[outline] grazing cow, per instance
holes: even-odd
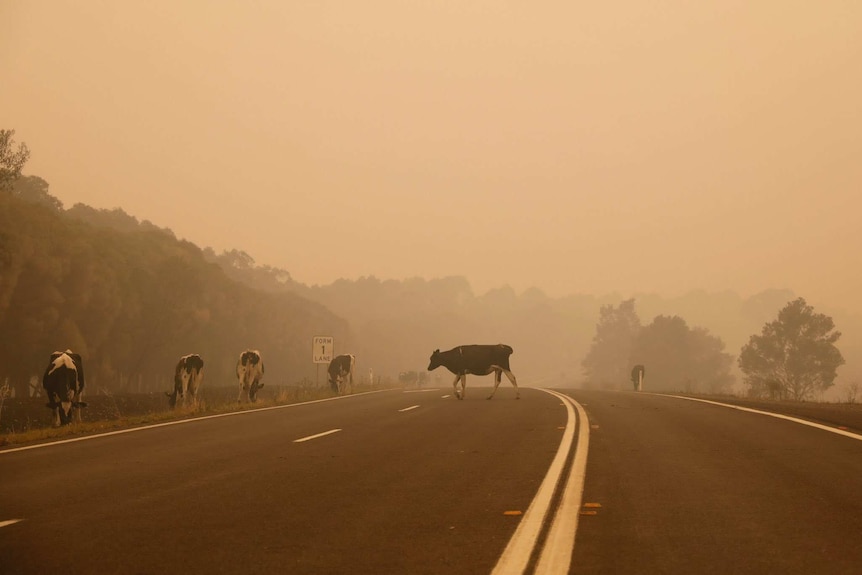
[[[355,364],[355,356],[351,354],[339,355],[332,359],[328,367],[328,378],[330,386],[335,393],[341,394],[345,392],[347,386],[345,384],[345,376],[348,382],[350,394],[353,392],[353,376]]]
[[[631,372],[631,378],[635,391],[642,391],[642,387],[643,381],[645,374],[645,369],[643,365],[638,364],[634,366]]]
[[[256,395],[258,391],[264,384],[260,382],[264,373],[264,365],[262,361],[260,353],[256,350],[247,350],[241,353],[237,365],[237,375],[239,382],[239,391],[238,402],[241,402],[244,394],[247,396],[248,402],[252,403],[256,401]]]
[[[181,398],[184,406],[186,405],[187,396],[191,396],[192,404],[196,406],[198,392],[203,382],[203,361],[199,355],[195,354],[192,354],[181,357],[176,366],[173,393],[165,392],[169,399],[169,404],[171,408],[176,407],[178,396]]]
[[[72,410],[76,409],[76,420],[80,422],[81,414],[80,409],[88,405],[81,400],[84,387],[84,374],[81,356],[68,349],[64,352],[54,352],[50,357],[50,362],[44,374],[42,384],[49,402],[45,405],[53,410],[53,425],[56,427],[72,423]]]
[[[501,374],[505,373],[515,389],[516,399],[519,399],[519,392],[514,374],[510,371],[509,362],[509,356],[514,352],[510,346],[502,344],[494,345],[470,345],[460,346],[444,352],[436,349],[431,356],[428,371],[432,371],[440,366],[444,366],[456,376],[453,385],[455,395],[459,399],[463,399],[465,394],[467,374],[480,375],[486,375],[495,372],[495,386],[487,400],[493,397],[501,381]],[[460,392],[457,385],[461,380],[461,387]]]

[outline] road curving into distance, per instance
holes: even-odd
[[[454,400],[446,390],[390,391],[192,420],[0,451],[0,573],[430,573],[612,574],[617,573],[852,573],[862,562],[862,437],[852,430],[707,400],[645,393],[525,389],[519,402],[501,393],[487,402],[484,390],[473,387],[464,401]]]

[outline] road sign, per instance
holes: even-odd
[[[332,336],[314,336],[312,346],[312,355],[313,363],[330,363],[333,357],[334,339]]]

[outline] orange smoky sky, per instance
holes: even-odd
[[[381,279],[465,275],[478,293],[507,284],[520,291],[535,286],[551,295],[653,292],[673,296],[693,289],[734,290],[745,296],[769,288],[790,288],[813,303],[862,310],[859,219],[862,190],[862,3],[854,1],[743,2],[738,0],[582,2],[226,1],[3,0],[0,4],[0,128],[11,129],[33,152],[24,173],[41,176],[68,208],[79,201],[97,208],[115,208],[167,228],[202,247],[246,250],[259,263],[284,268],[299,282],[313,284],[372,275]]]

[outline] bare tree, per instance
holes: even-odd
[[[0,191],[6,191],[10,189],[15,181],[20,177],[22,168],[29,158],[30,152],[25,143],[21,143],[15,152],[13,137],[16,131],[0,129]]]

